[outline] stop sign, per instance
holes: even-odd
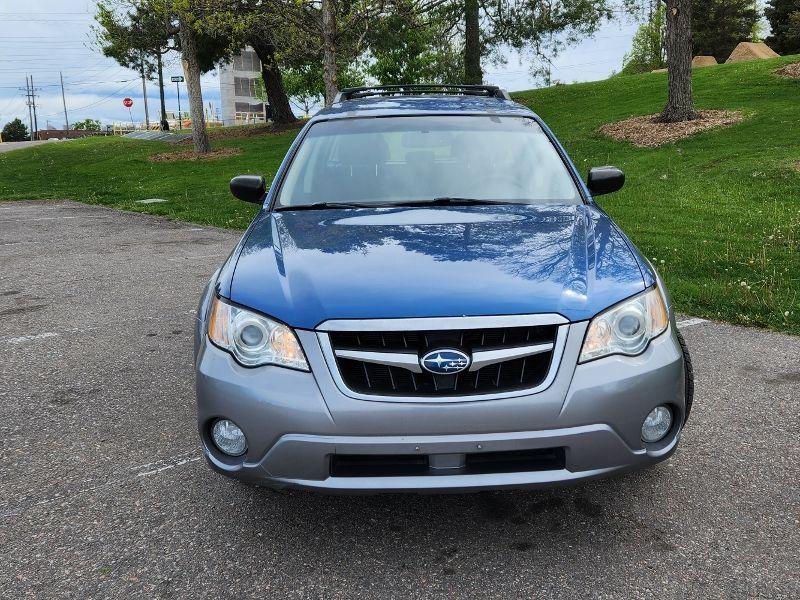
[[[132,107],[133,103],[133,100],[129,97],[127,97],[123,99],[123,105],[128,108]]]

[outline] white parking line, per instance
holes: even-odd
[[[151,470],[137,473],[137,476],[142,477],[148,476],[160,473],[169,469],[172,469],[190,463],[200,460],[201,457],[197,456],[190,458],[184,458],[176,461],[170,464]]]
[[[197,455],[196,451],[188,451],[177,455],[142,465],[125,469],[129,473],[146,467],[160,465],[155,468],[145,471],[140,471],[133,475],[120,474],[118,469],[109,475],[108,479],[89,478],[75,483],[74,487],[64,486],[60,491],[38,499],[33,495],[13,497],[16,502],[10,502],[0,503],[0,519],[19,515],[32,508],[51,504],[58,500],[60,511],[64,503],[68,500],[82,494],[95,492],[101,488],[130,483],[144,477],[158,474],[162,472],[199,461],[202,457]]]
[[[677,321],[677,326],[682,329],[698,325],[703,324],[709,321],[704,319],[698,318],[691,318],[681,321]]]
[[[0,219],[0,222],[12,223],[25,222],[47,221],[54,220],[60,220],[77,219],[77,216],[60,216],[58,217],[39,217],[35,218],[13,219],[8,220],[6,219]],[[83,217],[86,218],[97,218],[95,217]]]
[[[26,343],[26,342],[55,337],[59,337],[60,333],[50,332],[46,332],[39,334],[22,336],[18,337],[8,338],[4,340],[0,340],[4,343],[11,344],[15,344]]]

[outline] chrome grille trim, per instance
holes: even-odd
[[[336,357],[351,359],[378,364],[401,367],[416,373],[423,373],[417,353],[405,353],[375,352],[352,350],[336,349],[334,353]]]
[[[537,326],[548,325],[564,325],[570,323],[566,318],[558,314],[537,314],[533,315],[514,315],[463,317],[432,317],[401,319],[326,320],[316,327],[317,332],[362,332],[429,330],[429,331],[459,329],[472,329]]]
[[[328,321],[322,324],[330,328],[316,331],[319,344],[331,375],[337,388],[346,396],[356,399],[381,402],[402,403],[444,403],[467,402],[519,397],[538,393],[550,387],[559,371],[570,328],[569,322],[559,315],[513,316],[520,321],[510,321],[503,317],[461,317],[442,319],[407,319],[340,321]],[[553,352],[548,373],[540,384],[533,388],[485,394],[449,396],[392,396],[357,392],[349,388],[344,381],[337,365],[337,353],[333,348],[327,331],[412,331],[421,327],[429,330],[460,329],[476,329],[496,327],[548,325],[559,324],[554,344],[541,344],[536,346],[552,346],[538,352]],[[418,358],[416,354],[407,354],[399,359],[407,362],[412,355],[418,367]],[[435,327],[436,322],[441,323],[446,321],[441,327]],[[378,329],[372,329],[368,325],[377,325]],[[485,351],[484,354],[491,354],[496,351]],[[511,348],[498,351],[503,353]],[[364,360],[361,356],[355,360]],[[410,367],[397,364],[403,368]],[[528,346],[528,350],[534,347]]]
[[[554,348],[554,342],[534,345],[508,348],[497,350],[482,351],[474,352],[472,356],[472,362],[469,369],[471,371],[476,371],[486,366],[507,361],[549,352]]]

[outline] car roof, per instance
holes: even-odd
[[[533,117],[537,116],[530,109],[513,101],[500,98],[466,94],[462,95],[444,94],[425,94],[419,95],[385,96],[371,97],[340,101],[322,110],[313,117],[311,121],[364,117],[458,114],[475,115],[518,116]]]

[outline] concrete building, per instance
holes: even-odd
[[[241,54],[234,57],[233,61],[219,65],[219,75],[222,110],[222,117],[224,125],[232,125],[259,122],[264,122],[268,113],[268,108],[255,94],[255,82],[261,78],[261,64],[255,52],[250,48],[246,48]]]

